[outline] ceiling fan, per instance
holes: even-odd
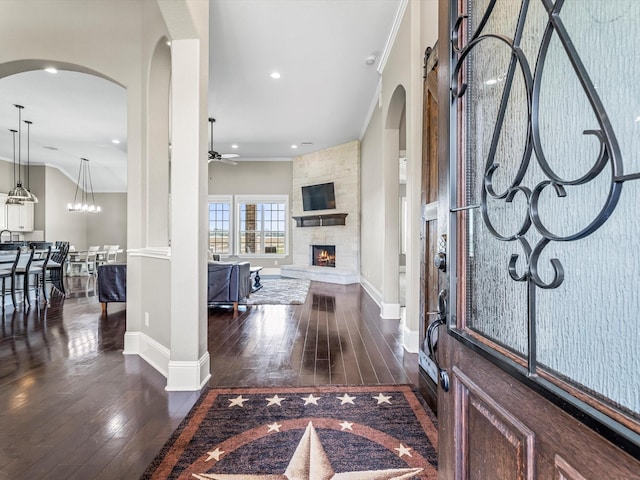
[[[208,163],[215,161],[232,165],[237,165],[237,162],[230,159],[240,156],[238,154],[232,153],[228,153],[222,154],[214,150],[213,149],[213,125],[216,120],[210,117],[208,120],[210,124],[210,137],[208,155]]]

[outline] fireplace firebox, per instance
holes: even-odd
[[[312,245],[311,257],[312,265],[316,266],[329,267],[335,267],[336,255],[336,250],[335,245]]]

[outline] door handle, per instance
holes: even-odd
[[[445,392],[448,392],[449,388],[449,377],[448,372],[440,367],[436,354],[437,344],[434,344],[434,334],[437,330],[439,326],[446,324],[447,298],[447,290],[442,289],[439,293],[438,300],[438,311],[427,312],[427,315],[437,315],[436,320],[431,323],[427,329],[426,338],[429,358],[433,361],[437,369],[440,385]]]

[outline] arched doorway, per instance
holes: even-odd
[[[146,193],[144,200],[147,216],[145,233],[146,237],[145,245],[149,247],[168,247],[170,240],[170,209],[169,205],[170,185],[170,120],[171,54],[170,43],[166,37],[162,37],[157,43],[151,61],[148,80],[149,113],[147,129],[146,147],[147,151],[145,167]]]
[[[383,257],[383,302],[381,316],[385,318],[400,318],[401,312],[401,299],[404,295],[404,287],[401,293],[400,280],[402,257],[402,242],[404,238],[400,233],[404,227],[401,218],[402,201],[401,196],[406,197],[406,181],[401,185],[401,170],[400,163],[402,158],[402,168],[406,168],[406,154],[400,153],[406,151],[406,92],[403,86],[399,85],[395,90],[390,100],[385,122],[384,135],[384,177],[383,181],[384,191],[385,228],[384,232]]]
[[[127,242],[127,93],[125,88],[101,74],[76,65],[39,61],[36,69],[33,61],[9,62],[0,66],[0,87],[2,94],[0,101],[0,125],[6,133],[0,134],[0,178],[0,191],[8,191],[8,183],[13,182],[12,142],[9,129],[18,129],[17,175],[39,197],[39,203],[34,205],[33,226],[20,234],[24,240],[68,241],[79,248],[85,248],[91,245],[120,245],[124,250]],[[89,159],[91,178],[90,192],[102,210],[98,216],[69,211],[67,205],[74,200],[81,158]],[[24,124],[19,124],[15,105],[21,105],[21,120],[30,122],[27,133]],[[42,65],[56,66],[44,71]]]

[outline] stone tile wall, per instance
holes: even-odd
[[[336,245],[336,270],[357,274],[359,270],[360,224],[360,145],[358,141],[348,143],[317,152],[296,157],[293,162],[293,183],[291,207],[293,216],[336,213],[348,213],[345,226],[295,227],[295,221],[291,219],[293,264],[297,266],[311,266],[311,245]],[[334,181],[336,200],[336,209],[312,211],[307,212],[303,211],[301,190],[302,186],[325,183]]]

